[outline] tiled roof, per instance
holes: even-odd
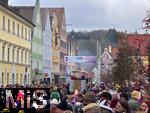
[[[18,11],[19,14],[23,16],[30,21],[33,21],[34,7],[32,6],[18,6],[16,7],[12,7],[17,10],[15,11]],[[43,10],[41,10],[41,19],[42,27],[44,30],[45,23],[43,23],[47,20],[45,19],[46,17],[46,12],[43,8]]]
[[[13,7],[19,14],[23,16],[30,21],[32,21],[33,17],[34,9],[34,7],[26,6],[17,6]]]
[[[19,13],[17,9],[16,8],[5,6],[7,5],[0,4],[1,6],[5,8],[11,12],[12,12],[26,21],[32,25],[35,26],[32,22],[33,21],[31,21],[24,16],[24,13]]]
[[[41,8],[44,9],[48,9],[51,16],[54,12],[56,14],[58,21],[58,28],[59,32],[63,29],[61,28],[63,24],[67,23],[65,21],[65,19],[64,8]]]
[[[134,48],[138,53],[140,55],[147,55],[147,47],[150,43],[150,35],[146,35],[136,34],[128,34],[127,37],[127,41],[129,46]]]
[[[62,19],[63,21],[63,17],[64,15],[64,20],[65,22],[64,9],[65,8],[40,8],[41,12],[41,18],[42,28],[44,29],[46,18],[46,10],[48,10],[51,16],[53,13],[53,11],[56,15],[58,20],[58,28],[60,32],[61,28],[61,27],[63,23]],[[33,6],[16,6],[18,7],[12,7],[17,10],[15,11],[18,11],[19,14],[23,16],[30,21],[32,21],[33,18],[34,8]]]
[[[41,17],[42,29],[44,30],[46,22],[47,12],[47,10],[45,9],[40,9],[41,11]]]

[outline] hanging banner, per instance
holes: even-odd
[[[82,63],[83,62],[96,63],[96,56],[65,56],[64,58],[64,62],[77,62],[80,63],[78,62]]]

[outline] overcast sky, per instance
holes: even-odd
[[[105,29],[114,28],[120,31],[124,31],[126,30],[129,32],[134,32],[135,30],[139,31],[141,29],[142,25],[142,21],[143,19],[146,15],[146,11],[150,9],[150,0],[40,0],[41,6],[42,7],[64,7],[65,9],[66,23],[68,24],[72,24],[72,26],[67,26],[67,30],[73,29],[76,31],[82,30],[83,31],[98,29]],[[35,0],[9,0],[10,4],[13,5],[26,6],[30,6],[35,4]]]

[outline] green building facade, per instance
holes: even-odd
[[[40,8],[40,4],[39,0],[36,0],[35,8],[34,9],[33,18],[32,22],[34,23],[36,27],[35,26],[33,30],[32,47],[32,58],[31,56],[32,62],[31,60],[32,66],[32,74],[30,75],[32,75],[31,79],[32,77],[32,82],[35,81],[39,81],[43,79],[43,70],[42,72],[43,68],[42,70],[43,66],[43,44],[42,29],[41,19]]]

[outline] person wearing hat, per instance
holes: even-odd
[[[50,112],[55,113],[57,106],[59,103],[57,99],[53,99],[50,103]]]
[[[2,113],[10,113],[10,110],[6,108],[4,109],[3,109]]]
[[[141,95],[142,94],[138,91],[132,91],[131,96],[131,98],[128,103],[129,105],[130,110],[131,112],[135,112],[140,110],[140,105],[138,101],[140,99]]]
[[[17,113],[25,113],[24,110],[19,110],[19,112]]]
[[[79,93],[77,88],[74,93],[73,98],[71,103],[74,105],[76,105],[74,104],[78,101],[77,100]]]
[[[85,105],[82,109],[84,113],[102,113],[100,108],[98,104],[96,102],[97,99],[96,98],[92,93],[86,93],[84,97],[84,99]]]
[[[59,103],[57,99],[53,99],[50,103],[52,104],[50,105],[58,105]]]

